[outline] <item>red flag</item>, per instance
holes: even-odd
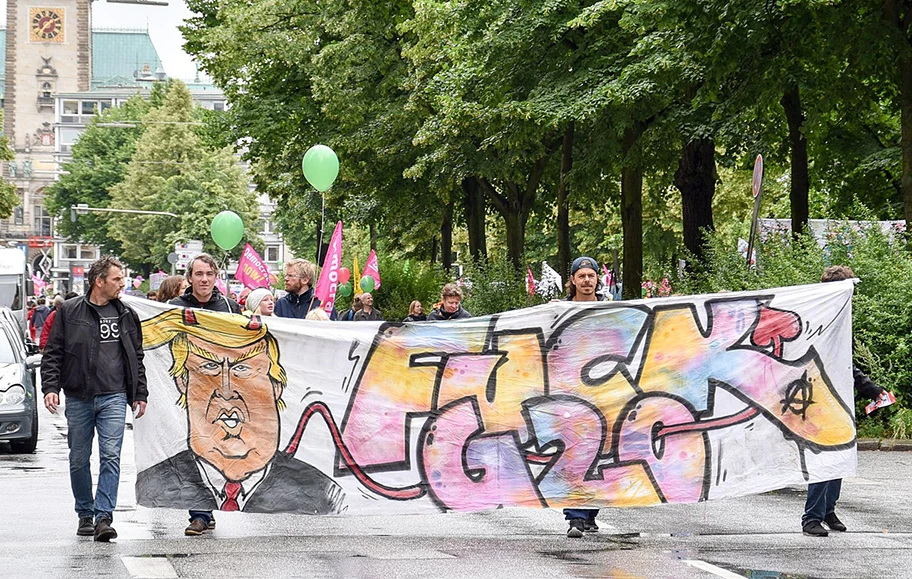
[[[342,249],[342,222],[338,221],[331,239],[320,276],[315,291],[316,297],[321,300],[321,307],[327,314],[331,314],[333,310],[335,298],[338,286],[338,276],[341,265]]]
[[[270,286],[270,280],[271,276],[266,265],[255,250],[250,244],[246,244],[238,265],[235,275],[235,279],[244,284],[246,288],[255,289]]]
[[[527,272],[526,287],[527,291],[530,296],[534,295],[535,291],[535,281],[530,267],[527,266]]]
[[[369,276],[373,278],[375,283],[374,286],[375,289],[380,288],[381,284],[377,255],[373,249],[371,249],[367,262],[366,262],[363,275]]]

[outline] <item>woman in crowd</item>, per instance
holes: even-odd
[[[189,284],[184,276],[176,275],[170,276],[163,280],[156,296],[158,302],[167,303],[172,299],[181,295]]]
[[[266,288],[258,288],[250,292],[246,297],[246,309],[251,315],[272,316],[274,311],[275,303],[274,298],[270,290]]]
[[[403,322],[409,322],[426,321],[427,317],[423,311],[423,307],[420,301],[415,300],[411,302],[409,307],[408,316],[403,319]]]

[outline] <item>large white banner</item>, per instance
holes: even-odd
[[[623,507],[689,502],[743,495],[852,475],[856,467],[851,351],[851,280],[763,291],[593,304],[563,302],[455,322],[391,323],[350,323],[261,318],[182,309],[142,300],[128,300],[142,318],[149,400],[147,415],[135,422],[138,503],[143,506],[321,514],[403,513],[480,510],[501,507]]]

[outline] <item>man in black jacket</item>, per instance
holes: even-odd
[[[308,260],[298,258],[288,261],[285,265],[285,289],[287,293],[275,303],[274,316],[288,318],[305,319],[310,311],[321,307],[322,302],[315,294],[314,282],[317,276],[316,266]],[[334,308],[329,314],[331,320],[337,320],[337,314]]]
[[[840,520],[835,513],[835,507],[840,495],[842,479],[836,479],[827,481],[809,484],[807,494],[805,509],[802,519],[802,527],[804,535],[824,537],[828,535],[827,527],[830,531],[845,532],[848,528]],[[852,369],[853,373],[854,387],[862,396],[874,399],[878,398],[884,390],[853,365]],[[827,267],[821,278],[821,282],[828,282],[852,279],[856,277],[852,270],[846,266],[838,265]]]
[[[456,283],[448,283],[442,287],[441,298],[441,302],[427,317],[427,321],[435,321],[472,318],[471,313],[464,309],[461,305],[461,301],[463,297],[462,291]]]
[[[183,307],[198,308],[216,312],[241,313],[241,308],[237,302],[223,295],[216,286],[216,281],[219,269],[218,265],[210,255],[202,253],[195,257],[189,262],[186,273],[186,277],[190,285],[183,294],[173,299],[168,303]]]
[[[171,300],[168,304],[189,308],[197,308],[217,312],[241,314],[241,308],[237,302],[223,295],[216,285],[219,268],[217,263],[209,254],[201,253],[192,259],[188,264],[186,272],[186,277],[190,285],[183,294]],[[214,529],[215,521],[211,510],[189,510],[190,525],[185,529],[185,534],[189,536],[198,536],[205,530]]]
[[[79,519],[77,535],[86,536],[93,535],[96,541],[107,542],[118,535],[111,525],[116,505],[120,470],[120,456],[124,432],[126,406],[131,404],[137,419],[145,413],[147,390],[143,364],[142,331],[138,316],[118,298],[125,285],[121,262],[112,257],[103,257],[92,264],[86,276],[89,288],[87,296],[69,299],[58,309],[41,365],[42,389],[45,405],[54,414],[60,403],[59,393],[62,389],[66,394],[65,412],[67,420],[71,486]],[[97,430],[100,468],[96,492],[93,496],[90,462],[93,438]]]

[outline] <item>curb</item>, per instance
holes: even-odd
[[[912,451],[912,440],[886,438],[882,439],[857,439],[857,449],[861,451]]]

